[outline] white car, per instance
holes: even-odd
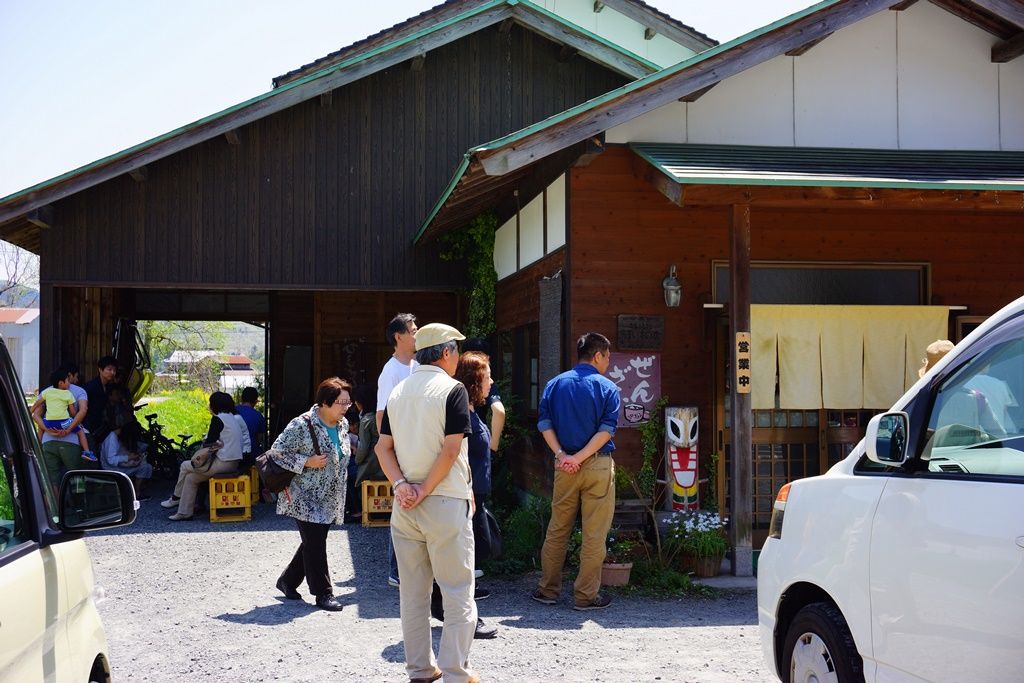
[[[1024,297],[998,312],[960,343],[900,399],[891,411],[872,418],[862,441],[849,456],[821,476],[798,480],[784,486],[775,503],[770,533],[759,557],[758,596],[759,629],[766,661],[784,682],[917,681],[1024,681]]]
[[[129,524],[135,519],[137,505],[131,480],[122,473],[91,470],[66,472],[57,490],[50,483],[30,416],[5,345],[0,342],[0,679],[3,683],[111,681],[105,634],[95,605],[92,564],[81,534],[86,530]]]

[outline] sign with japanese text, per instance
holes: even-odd
[[[736,345],[735,349],[736,367],[735,377],[736,381],[736,392],[740,394],[749,394],[751,390],[751,336],[749,332],[736,332]]]
[[[626,350],[661,350],[664,332],[664,318],[660,316],[636,315],[617,315],[617,347]]]
[[[626,353],[622,352],[612,352],[607,377],[619,387],[621,398],[621,408],[617,427],[634,427],[647,421],[661,394],[660,367],[660,354],[647,352]]]

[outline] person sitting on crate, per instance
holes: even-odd
[[[180,521],[192,519],[199,486],[215,476],[235,473],[242,459],[244,423],[236,418],[235,403],[229,394],[220,391],[210,394],[209,407],[212,417],[208,433],[203,442],[205,447],[215,446],[219,440],[223,445],[202,464],[194,464],[192,459],[181,463],[178,479],[171,497],[161,502],[161,506],[168,509],[178,507],[177,511],[168,518],[172,521]]]
[[[350,394],[352,387],[348,382],[332,376],[321,383],[316,392],[316,403],[308,412],[293,419],[275,441],[271,449],[279,455],[274,459],[277,465],[296,474],[289,484],[278,496],[277,514],[295,518],[301,541],[292,559],[275,584],[287,599],[297,600],[302,599],[296,588],[305,580],[317,606],[325,611],[342,611],[343,605],[334,596],[327,560],[326,543],[330,525],[344,522],[347,470],[351,450],[345,413],[352,404]]]
[[[132,416],[120,424],[108,435],[101,446],[100,457],[103,468],[122,472],[131,478],[135,488],[136,499],[140,501],[150,500],[150,496],[146,492],[146,485],[153,473],[153,467],[145,459],[141,452],[140,443],[142,428]]]

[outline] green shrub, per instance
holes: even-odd
[[[487,572],[495,574],[516,574],[534,570],[539,567],[539,553],[542,545],[547,524],[550,517],[550,500],[530,495],[526,503],[509,511],[507,515],[497,515],[502,531],[504,553],[500,560],[486,562]]]

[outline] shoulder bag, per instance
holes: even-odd
[[[287,489],[296,473],[281,467],[274,459],[281,457],[282,451],[270,449],[256,458],[256,465],[265,488],[273,493],[279,493]],[[317,438],[311,421],[307,420],[307,425],[312,440],[314,455],[320,455],[320,451]]]

